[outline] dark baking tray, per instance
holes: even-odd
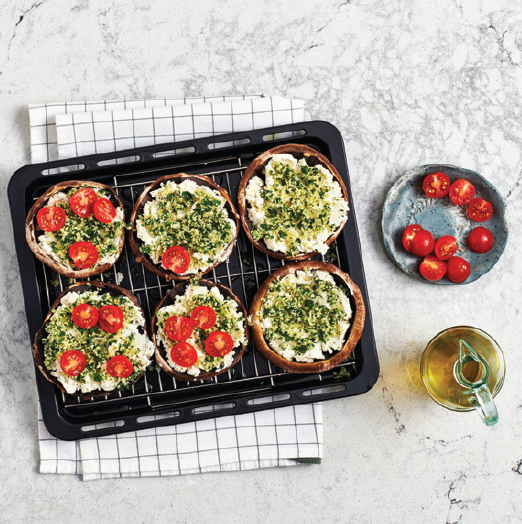
[[[362,336],[349,360],[327,373],[302,375],[285,372],[265,360],[250,342],[241,361],[230,371],[204,382],[188,383],[177,381],[152,364],[143,378],[128,391],[111,393],[105,397],[83,400],[62,393],[44,378],[36,367],[36,379],[44,422],[50,433],[61,439],[73,440],[262,410],[270,408],[328,400],[362,394],[370,390],[378,378],[379,368],[356,221],[342,136],[333,125],[319,120],[288,125],[134,149],[24,166],[15,172],[9,183],[8,193],[30,337],[34,337],[56,296],[74,280],[57,275],[34,257],[25,240],[25,217],[33,202],[49,187],[65,180],[77,179],[101,182],[115,187],[129,212],[138,196],[149,183],[166,174],[179,172],[208,175],[230,193],[233,201],[237,203],[237,189],[244,170],[256,156],[276,145],[293,142],[313,147],[330,159],[344,180],[349,194],[350,206],[349,220],[328,255],[313,258],[333,263],[349,274],[362,291],[367,313]],[[256,250],[241,231],[229,261],[221,264],[205,277],[231,288],[248,308],[261,282],[283,263]],[[174,285],[157,277],[136,263],[127,242],[124,251],[114,268],[100,276],[99,280],[114,283],[123,274],[122,284],[139,298],[149,320],[156,304]]]

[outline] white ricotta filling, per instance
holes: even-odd
[[[207,288],[203,286],[189,285],[183,295],[177,298],[175,304],[163,307],[160,311],[167,313],[170,316],[191,316],[187,308],[187,304],[195,295],[211,295],[221,302],[229,302],[232,306],[231,315],[235,322],[233,331],[229,332],[234,342],[233,347],[235,348],[241,346],[246,343],[244,318],[235,301],[231,299],[225,298],[217,287]],[[190,337],[185,341],[196,349],[198,359],[194,365],[188,368],[177,365],[171,358],[170,353],[172,348],[176,343],[168,338],[164,329],[158,326],[158,335],[163,344],[166,349],[166,360],[171,368],[181,373],[185,373],[195,377],[199,376],[202,372],[215,371],[229,367],[232,363],[234,358],[234,350],[223,357],[222,362],[217,366],[209,369],[202,364],[205,359],[208,355],[204,349],[204,340],[200,339],[196,329],[194,329]]]
[[[264,168],[265,180],[255,175],[249,182],[245,190],[245,197],[250,206],[248,210],[248,216],[254,226],[260,225],[265,218],[264,201],[261,195],[263,188],[272,189],[276,181],[273,176],[274,166],[280,164],[285,164],[296,170],[301,166],[307,166],[305,159],[298,160],[289,154],[275,154]],[[330,189],[325,200],[331,205],[331,215],[330,220],[334,227],[334,231],[346,220],[349,207],[342,193],[341,187],[329,170],[320,165],[315,166],[324,177],[323,184]],[[306,238],[301,234],[301,242],[300,253],[315,252],[326,254],[328,250],[327,241],[333,232],[325,228],[313,238]],[[287,253],[290,247],[285,240],[279,240],[263,239],[268,249],[278,252]]]
[[[174,191],[185,191],[193,194],[198,190],[208,194],[210,197],[218,199],[220,203],[219,209],[224,209],[226,204],[226,200],[218,191],[205,186],[201,186],[192,180],[185,180],[180,183],[171,181],[164,183],[157,189],[150,193],[153,199],[145,204],[141,215],[146,218],[153,217],[159,218],[158,199],[161,200]],[[194,264],[192,260],[187,270],[183,275],[190,275],[207,269],[216,262],[222,262],[226,257],[227,245],[214,257],[198,252],[191,253],[191,259],[195,258],[198,264]],[[152,236],[139,217],[136,221],[136,233],[138,237],[145,245],[153,247],[157,237]],[[162,263],[162,252],[151,249],[149,255],[154,263],[166,269]],[[190,208],[178,211],[176,216],[171,218],[182,221],[184,217],[192,212],[196,204]],[[232,235],[235,236],[236,232],[236,224],[232,219],[226,218],[232,229]]]
[[[314,346],[303,354],[298,352],[293,349],[294,344],[291,342],[286,344],[287,347],[281,349],[282,339],[276,339],[267,341],[269,347],[288,361],[305,362],[312,362],[318,360],[325,360],[327,356],[335,351],[340,351],[344,344],[344,339],[350,325],[350,320],[352,316],[352,311],[349,299],[340,289],[340,299],[342,308],[346,314],[344,319],[339,323],[339,336],[333,336],[325,343],[319,341],[315,342]],[[303,271],[297,271],[286,276],[282,280],[288,283],[298,285],[306,285],[313,282],[314,275],[320,279],[336,285],[335,281],[331,274],[327,272],[319,270],[314,271],[308,270]],[[262,320],[261,325],[263,330],[271,327],[271,320],[268,318]],[[328,303],[326,294],[323,295],[321,303],[327,305]],[[261,319],[263,316],[263,307],[260,313]],[[304,332],[307,326],[302,326]]]

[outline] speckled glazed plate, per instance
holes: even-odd
[[[456,238],[458,247],[457,255],[468,261],[471,266],[471,273],[464,284],[473,282],[489,271],[499,259],[504,250],[508,236],[508,222],[504,200],[498,191],[491,183],[478,173],[450,165],[424,165],[411,170],[397,180],[387,193],[383,208],[382,227],[384,244],[391,258],[405,273],[424,282],[441,285],[453,285],[446,277],[431,283],[419,274],[419,266],[422,259],[406,251],[402,244],[402,233],[408,225],[417,223],[431,232],[436,240],[444,235],[451,235]],[[476,189],[476,197],[480,197],[490,202],[493,207],[493,217],[487,221],[481,223],[472,221],[467,214],[467,205],[461,206],[455,205],[448,196],[437,199],[426,197],[422,187],[422,182],[427,175],[436,172],[443,172],[447,174],[451,183],[461,178],[470,181]],[[473,253],[466,244],[466,239],[470,231],[477,226],[484,226],[493,233],[494,239],[493,247],[488,253],[482,254]]]

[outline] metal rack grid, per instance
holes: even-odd
[[[232,290],[235,279],[241,280],[241,293],[237,294],[248,310],[250,303],[244,277],[254,277],[256,289],[269,274],[282,265],[284,261],[272,259],[267,255],[257,253],[242,231],[243,238],[237,240],[230,258],[202,278],[221,283]],[[153,297],[157,291],[161,299],[176,283],[163,280],[159,276],[150,274],[143,265],[134,263],[134,254],[125,242],[123,264],[115,264],[109,272],[98,276],[93,279],[118,283],[123,275],[122,284],[134,294],[140,297],[140,301],[150,319],[159,300]],[[216,399],[212,386],[218,383],[223,384],[223,377],[219,375],[206,381],[184,383],[179,381],[157,368],[153,370],[149,369],[144,375],[143,384],[130,386],[133,399],[143,398],[152,410],[163,410],[180,404],[174,399],[168,403],[161,399],[165,393],[185,388],[206,393],[198,399],[200,403],[211,402]],[[223,374],[230,383],[238,373],[242,382],[269,380],[269,387],[264,388],[268,393],[276,384],[275,379],[292,374],[276,367],[261,356],[250,341],[250,346],[243,357],[234,368]],[[247,166],[242,166],[242,158],[237,158],[237,167],[205,172],[216,183],[224,182],[217,177],[224,177],[225,184],[221,185],[234,199],[240,179]],[[64,409],[69,410],[86,403],[95,403],[97,408],[122,402],[128,395],[120,391],[106,396],[84,400],[61,392]],[[114,175],[112,179],[112,185],[124,203],[134,207],[136,197],[140,195],[148,184],[143,182],[125,183],[125,177]],[[76,279],[66,278],[54,273],[42,263],[43,267],[48,310],[53,302],[51,288],[55,287],[61,292]],[[339,260],[339,249],[336,242],[328,256],[321,255],[313,259],[331,263]],[[247,261],[239,249],[238,242],[248,243],[252,258]],[[266,262],[266,269],[258,269],[258,263],[249,263],[256,258],[263,257]],[[338,367],[355,366],[355,359],[353,355]],[[143,285],[135,285],[137,267],[141,274],[139,280],[143,280]],[[231,270],[231,260],[237,260],[236,271]],[[196,162],[189,167],[196,168],[207,164]],[[320,373],[314,377],[322,383],[323,377]],[[246,361],[251,361],[251,369],[247,370]],[[152,172],[150,183],[156,178]],[[231,183],[231,177],[238,180]],[[53,285],[57,278],[58,286]]]

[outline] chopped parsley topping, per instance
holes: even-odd
[[[124,222],[116,218],[109,223],[100,222],[92,213],[89,217],[83,218],[74,213],[70,207],[69,200],[72,195],[82,188],[74,187],[66,191],[67,200],[57,200],[54,205],[63,208],[66,214],[66,220],[64,225],[60,230],[53,232],[46,231],[39,238],[39,242],[48,244],[56,258],[64,265],[70,266],[70,259],[68,253],[69,248],[74,242],[85,241],[90,242],[96,247],[99,257],[92,269],[106,262],[108,258],[112,257],[118,253],[121,238],[123,234]],[[93,187],[99,197],[108,197],[108,192]]]
[[[318,271],[306,271],[275,279],[269,286],[268,290],[263,299],[260,314],[265,339],[270,342],[276,342],[280,354],[295,355],[305,355],[308,351],[315,350],[319,342],[322,352],[327,347],[333,346],[332,341],[336,340],[338,345],[345,333],[341,331],[343,323],[346,329],[349,315],[345,309],[341,298],[342,290],[331,281],[320,278]]]
[[[209,329],[194,327],[191,337],[186,341],[198,350],[198,359],[193,367],[205,371],[213,371],[222,368],[230,358],[228,354],[223,357],[211,357],[204,350],[204,345],[206,340],[213,331],[223,331],[231,335],[236,347],[244,341],[244,314],[239,310],[235,301],[229,298],[218,297],[205,288],[205,292],[195,294],[190,291],[198,289],[197,283],[193,280],[186,290],[184,295],[177,297],[175,304],[161,308],[156,314],[156,325],[164,333],[167,319],[173,315],[190,317],[195,308],[201,306],[207,306],[212,308],[216,315],[216,324]],[[162,339],[168,354],[176,343],[163,335]],[[186,372],[187,368],[176,368]]]
[[[263,240],[267,242],[282,242],[286,245],[285,252],[291,255],[306,251],[318,251],[317,247],[312,249],[310,245],[320,237],[326,239],[337,229],[346,214],[333,213],[334,208],[348,209],[340,190],[340,186],[324,168],[312,167],[303,162],[297,162],[288,155],[281,155],[282,161],[272,160],[265,168],[265,183],[261,191],[263,219],[253,222],[251,234],[255,241]],[[257,207],[252,198],[250,202],[252,206]]]
[[[153,351],[152,343],[138,332],[138,327],[144,328],[144,319],[136,315],[136,306],[124,295],[114,296],[108,293],[90,291],[78,295],[75,301],[70,300],[56,308],[46,326],[47,337],[43,339],[45,365],[66,387],[68,392],[75,382],[76,389],[86,392],[102,388],[102,382],[109,381],[118,389],[126,389],[144,370],[149,361]],[[115,333],[107,333],[96,325],[89,329],[77,328],[72,319],[72,312],[75,307],[83,302],[99,309],[102,305],[116,305],[123,310],[123,328]],[[68,350],[80,350],[86,358],[86,367],[80,374],[74,377],[65,376],[60,367],[60,357]],[[106,371],[107,361],[115,355],[125,355],[133,363],[133,372],[128,378],[112,377]],[[144,363],[144,349],[146,353],[146,363]],[[143,344],[146,339],[147,347],[143,348]]]
[[[156,192],[154,201],[146,204],[143,213],[138,219],[138,236],[144,243],[140,248],[141,252],[150,256],[155,263],[159,263],[162,256],[169,247],[181,246],[188,250],[191,256],[189,271],[207,268],[224,250],[234,238],[235,230],[224,207],[226,202],[224,198],[215,191],[199,186],[190,181],[185,181],[180,184],[171,181],[164,184]],[[145,229],[145,234],[139,230]]]

